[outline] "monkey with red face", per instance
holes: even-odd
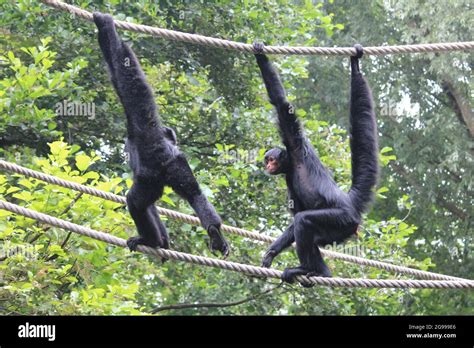
[[[313,147],[304,134],[302,126],[295,114],[293,106],[287,101],[284,89],[277,72],[263,52],[264,45],[256,42],[253,49],[271,102],[276,107],[280,134],[285,148],[273,148],[265,154],[265,170],[272,175],[285,175],[289,198],[292,202],[293,221],[283,234],[269,247],[262,261],[263,267],[270,267],[273,260],[280,252],[295,242],[300,265],[293,268],[286,268],[282,276],[283,281],[292,282],[297,275],[331,276],[331,272],[323,260],[318,246],[341,242],[357,233],[358,226],[361,222],[361,216],[373,198],[373,189],[376,185],[378,173],[378,146],[376,130],[376,122],[371,91],[359,68],[359,60],[363,52],[361,45],[355,45],[357,55],[351,58],[351,99],[350,110],[352,165],[352,188],[346,193],[340,189],[319,159]]]

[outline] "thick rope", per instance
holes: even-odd
[[[126,205],[126,201],[125,197],[93,188],[70,181],[36,171],[2,160],[0,160],[0,168],[50,183],[91,195],[122,204]],[[466,280],[462,278],[434,273],[391,264],[384,262],[366,259],[333,251],[325,250],[321,248],[321,252],[324,256],[358,264],[382,269],[391,272],[415,276],[425,279],[450,280]],[[268,243],[272,243],[275,239],[258,233],[226,225],[221,226],[223,231],[235,234],[244,237]],[[196,217],[160,207],[157,207],[159,213],[174,219],[195,225],[200,225],[200,220]]]
[[[117,27],[123,29],[143,33],[162,38],[227,49],[231,49],[249,53],[254,53],[253,45],[247,44],[195,34],[191,34],[177,31],[159,28],[116,20],[115,22]],[[435,52],[440,52],[462,50],[470,50],[474,49],[474,41],[469,42],[440,43],[374,47],[364,47],[364,55],[382,55],[406,53]],[[297,47],[275,46],[264,46],[263,53],[271,54],[294,55],[356,55],[356,50],[352,47]],[[72,5],[56,0],[41,0],[44,4],[76,15],[89,21],[93,21],[92,13]]]
[[[453,288],[474,288],[474,281],[470,280],[398,280],[364,279],[336,278],[314,277],[298,276],[297,280],[304,283],[309,284],[337,287],[390,288],[436,288],[440,289]],[[164,249],[155,249],[147,246],[139,245],[137,249],[141,252],[152,255],[159,258],[164,258],[182,261],[200,265],[224,269],[248,274],[257,276],[281,279],[282,272],[274,269],[265,268],[205,257]],[[0,200],[0,209],[5,210],[31,218],[53,226],[64,229],[118,246],[123,247],[127,247],[125,240],[120,238],[63,220],[41,213],[7,202]]]

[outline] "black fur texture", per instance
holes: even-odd
[[[277,111],[280,134],[286,150],[275,148],[265,154],[266,162],[268,156],[277,157],[284,163],[276,174],[285,174],[289,198],[292,204],[293,222],[287,229],[269,248],[263,258],[262,266],[269,268],[275,256],[296,241],[296,250],[300,263],[299,267],[285,269],[282,279],[288,282],[294,282],[294,278],[299,275],[331,276],[331,272],[323,260],[318,246],[342,242],[355,233],[361,221],[361,215],[367,208],[373,197],[373,189],[376,185],[379,167],[378,162],[378,144],[376,132],[376,123],[371,92],[366,80],[359,71],[358,58],[351,56],[351,98],[350,109],[352,165],[352,186],[348,194],[339,188],[321,162],[312,146],[306,137],[292,106],[287,101],[286,94],[278,74],[266,56],[262,54],[261,44],[256,44],[253,49],[271,102]],[[361,50],[358,46],[358,55],[361,56]]]
[[[94,21],[99,31],[98,39],[105,60],[108,66],[111,80],[124,108],[127,118],[127,127],[128,137],[125,149],[129,152],[130,164],[134,177],[132,187],[127,195],[127,204],[140,236],[130,238],[127,242],[130,250],[135,250],[139,244],[147,245],[152,247],[169,248],[169,241],[167,231],[159,216],[154,204],[162,195],[164,186],[169,186],[191,204],[209,235],[211,251],[219,251],[226,257],[229,252],[228,244],[220,232],[221,220],[212,205],[203,194],[184,155],[178,150],[175,132],[171,128],[163,126],[159,118],[152,91],[146,81],[145,76],[133,52],[119,37],[116,31],[113,19],[109,14],[94,13]]]

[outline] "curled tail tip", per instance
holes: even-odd
[[[350,61],[351,59],[351,70],[353,78],[356,75],[361,75],[359,64],[359,59],[362,58],[362,57],[364,53],[362,45],[358,44],[355,44],[354,47],[356,54],[351,56]]]
[[[98,27],[102,25],[103,24],[103,20],[104,14],[103,14],[100,12],[95,11],[94,13],[93,11],[93,18],[94,22]]]
[[[99,29],[103,28],[104,27],[108,24],[110,24],[114,25],[114,21],[112,16],[108,14],[106,14],[99,12],[93,12],[93,18],[94,22]]]

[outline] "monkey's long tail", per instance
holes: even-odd
[[[349,195],[358,212],[361,213],[366,210],[374,195],[373,189],[377,182],[379,169],[378,160],[378,145],[376,123],[372,94],[367,82],[360,72],[356,69],[354,64],[352,64],[351,93],[350,113],[351,135],[350,143],[352,155],[352,184]]]

